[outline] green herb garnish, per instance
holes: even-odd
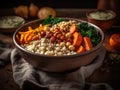
[[[51,15],[47,17],[42,23],[44,25],[49,24],[53,25],[63,21],[66,21],[62,18],[59,18],[55,17],[57,18],[52,18]]]
[[[89,26],[88,23],[82,23],[78,25],[78,31],[84,36],[88,36],[90,38],[93,45],[94,46],[95,46],[100,42],[101,38],[100,34],[97,32],[93,26]]]

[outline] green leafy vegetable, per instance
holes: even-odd
[[[82,23],[78,25],[78,31],[84,36],[88,36],[90,38],[93,45],[94,46],[95,46],[100,42],[101,38],[100,34],[97,32],[93,26],[89,26],[88,23]]]
[[[44,25],[49,24],[53,25],[63,21],[66,21],[62,18],[52,18],[51,15],[47,17],[42,23]]]

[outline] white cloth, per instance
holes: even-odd
[[[91,75],[97,68],[101,66],[104,59],[105,57],[106,51],[103,46],[100,53],[92,63],[86,66],[83,66],[79,68],[79,69],[69,73],[64,73],[60,74],[49,73],[38,70],[35,69],[22,58],[21,57],[17,52],[15,48],[11,53],[11,59],[13,71],[13,76],[16,83],[24,90],[56,90],[112,90],[112,89],[109,85],[104,83],[92,84],[87,84],[85,81],[85,79]]]

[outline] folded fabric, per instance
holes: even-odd
[[[94,72],[94,70],[101,66],[105,56],[106,51],[105,50],[103,46],[99,55],[99,56],[90,64],[86,66],[83,66],[76,70],[72,72],[66,73],[56,74],[58,73],[50,73],[46,72],[36,69],[24,60],[18,53],[16,49],[13,49],[11,53],[11,59],[13,71],[13,75],[15,82],[22,88],[20,89],[27,90],[112,90],[112,89],[108,84],[104,83],[93,84],[91,83],[86,83],[85,80],[88,77]]]
[[[12,50],[9,44],[3,43],[5,42],[0,41],[0,67],[2,67],[6,65],[6,64],[10,62],[10,54]]]
[[[100,53],[92,63],[86,66],[83,66],[76,70],[72,72],[59,74],[55,73],[50,73],[42,71],[36,69],[24,60],[18,53],[16,49],[11,49],[11,47],[7,44],[4,43],[0,41],[0,66],[3,66],[11,61],[13,72],[13,77],[15,81],[20,87],[21,89],[26,90],[112,90],[112,89],[108,84],[104,83],[100,83],[94,84],[90,83],[86,83],[85,80],[88,77],[94,72],[94,70],[101,66],[105,56],[106,51],[105,51],[104,47],[101,48],[101,52]]]

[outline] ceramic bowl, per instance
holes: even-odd
[[[104,32],[111,28],[114,23],[115,23],[116,13],[110,10],[93,10],[86,13],[86,14],[88,22],[92,23],[96,25],[101,28]]]
[[[50,56],[34,53],[23,48],[21,46],[17,40],[16,35],[20,31],[26,31],[28,28],[28,26],[32,26],[30,27],[35,28],[39,26],[39,24],[43,21],[39,20],[34,20],[36,21],[32,21],[25,24],[16,30],[16,31],[13,36],[13,41],[17,49],[17,50],[22,57],[30,64],[34,67],[41,70],[49,72],[62,72],[69,71],[75,69],[84,65],[87,65],[91,63],[99,54],[101,46],[103,46],[104,34],[102,30],[100,28],[93,24],[89,23],[88,24],[94,27],[99,34],[100,32],[101,38],[101,40],[99,44],[92,49],[88,51],[84,52],[80,54],[69,55],[65,56]],[[87,21],[83,21],[78,19],[68,18],[63,18],[66,20],[74,20],[80,22],[85,22]]]
[[[16,16],[4,16],[0,17],[0,32],[7,33],[13,32],[19,27],[25,23],[25,21],[22,17]]]

